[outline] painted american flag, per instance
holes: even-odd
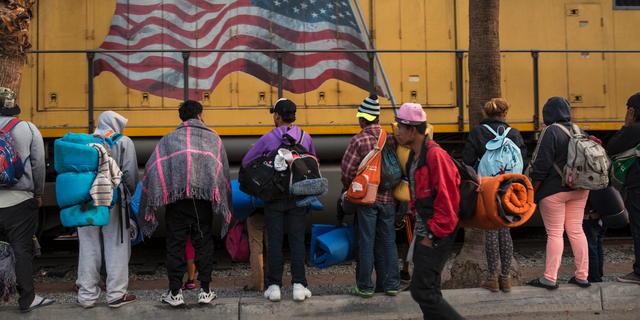
[[[112,50],[169,49],[300,49],[313,50],[368,49],[367,40],[358,20],[351,0],[118,0],[108,35],[99,49]],[[95,76],[105,71],[112,72],[128,87],[158,96],[181,100],[184,96],[183,89],[183,59],[181,53],[107,53],[95,55]],[[303,93],[315,90],[330,78],[347,82],[368,91],[369,68],[367,54],[337,53],[286,53],[283,59],[283,89],[295,93]],[[246,53],[192,53],[189,62],[189,98],[195,100],[200,100],[195,92],[213,91],[225,76],[233,72],[244,72],[277,87],[277,59],[274,53],[263,53],[255,51]]]

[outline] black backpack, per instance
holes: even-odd
[[[297,142],[288,134],[282,135],[290,142],[287,144],[283,143],[269,155],[257,158],[248,163],[245,168],[241,168],[239,174],[240,190],[250,195],[255,196],[266,202],[271,202],[276,200],[283,194],[289,196],[291,185],[309,179],[323,179],[326,189],[326,179],[322,178],[319,169],[318,161],[316,157],[309,153],[307,149],[301,144],[306,134],[303,130],[301,137]],[[290,151],[295,155],[294,159],[285,171],[276,171],[274,164],[279,149],[285,149]],[[301,188],[302,191],[307,188]],[[304,196],[307,194],[298,194]]]
[[[472,167],[465,164],[461,161],[454,158],[449,155],[449,156],[455,165],[460,175],[460,182],[459,189],[460,201],[458,211],[458,217],[459,221],[465,221],[471,218],[476,214],[477,206],[477,200],[479,193],[478,186],[479,188],[479,183],[476,171]],[[437,145],[432,145],[429,149],[433,147],[441,147]]]

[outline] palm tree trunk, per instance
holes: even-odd
[[[0,56],[0,87],[5,87],[10,89],[14,91],[17,98],[16,103],[20,104],[19,103],[20,93],[20,87],[23,69],[26,61],[26,56],[22,55],[8,55],[4,56]]]
[[[484,117],[482,110],[483,104],[492,99],[501,97],[501,78],[499,28],[499,0],[469,0],[469,26],[470,30],[469,37],[469,122],[470,128],[479,124]],[[456,257],[451,272],[451,279],[441,285],[443,289],[479,287],[482,280],[486,278],[488,271],[485,250],[485,231],[477,229],[464,229],[465,235],[465,241],[460,254]],[[512,285],[523,285],[516,260],[512,258],[511,273],[513,277]]]

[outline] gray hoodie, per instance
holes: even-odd
[[[572,191],[575,190],[568,186],[562,186],[562,178],[553,165],[554,161],[561,171],[567,163],[568,149],[570,138],[562,129],[551,125],[557,123],[571,130],[573,125],[571,122],[571,111],[569,102],[564,97],[551,97],[543,107],[543,116],[544,122],[548,127],[541,141],[537,158],[533,165],[531,176],[532,180],[542,181],[540,186],[535,195],[535,202],[537,203],[545,197],[561,192]]]
[[[132,141],[129,137],[123,135],[112,147],[111,152],[111,156],[116,162],[123,173],[122,182],[132,196],[138,184],[138,165],[135,147]],[[98,117],[98,124],[93,136],[100,136],[104,137],[106,133],[111,131],[122,134],[128,120],[116,112],[110,111],[105,111]]]
[[[15,205],[21,202],[16,203],[12,203],[20,193],[20,200],[24,201],[30,198],[25,196],[26,192],[31,193],[29,196],[39,199],[44,192],[45,174],[45,153],[42,135],[33,123],[26,121],[22,121],[14,127],[11,131],[15,146],[22,161],[25,162],[25,169],[24,174],[17,184],[9,187],[0,187],[0,207],[5,207],[3,204]],[[3,128],[13,117],[0,114],[0,128]]]

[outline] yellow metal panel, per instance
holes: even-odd
[[[533,93],[533,70],[531,53],[503,53],[503,58],[501,67],[503,75],[503,87],[502,95],[511,105],[508,115],[507,121],[512,122],[524,122],[533,121],[534,108]]]
[[[456,99],[456,93],[455,89],[456,83],[456,58],[454,53],[431,53],[426,55],[426,59],[427,103],[429,107],[454,106]],[[454,0],[447,0],[443,1],[426,1],[424,14],[426,17],[426,49],[433,50],[448,50],[455,49],[455,37],[454,16],[453,8]]]
[[[277,88],[254,77],[245,73],[237,73],[238,79],[237,95],[239,107],[258,107],[267,108],[268,106],[272,106],[272,92],[275,88],[276,96],[277,101]]]
[[[602,53],[585,52],[579,53],[567,53],[569,80],[569,99],[574,108],[583,107],[601,107],[605,105],[605,92],[604,65]],[[567,49],[604,49],[603,40],[602,12],[600,4],[565,4],[565,13]],[[602,116],[602,112],[593,111],[588,114]],[[583,114],[580,110],[577,114]]]
[[[615,61],[615,86],[612,86],[612,90],[616,95],[616,113],[611,116],[623,120],[626,113],[626,102],[630,96],[640,91],[640,58],[640,54],[630,54],[618,53],[611,56]],[[613,28],[615,31],[613,40],[616,50],[640,50],[640,17],[640,10],[613,10]]]
[[[400,23],[400,0],[371,0],[374,12],[372,26],[374,39],[377,49],[397,49],[401,47],[401,42],[399,37]],[[400,70],[402,70],[402,55],[398,53],[379,53],[381,63],[386,73],[389,84],[395,96],[398,106],[403,102],[402,95],[402,76]],[[392,105],[389,99],[381,99],[379,104],[388,106]]]
[[[396,94],[396,98],[403,102],[411,102],[426,105],[427,101],[427,78],[426,61],[427,55],[423,53],[402,53],[402,59],[401,80],[403,84],[401,94]],[[399,35],[401,39],[401,49],[406,50],[426,50],[425,0],[402,0],[400,3],[400,26]]]
[[[87,60],[85,54],[46,54],[39,58],[40,64],[39,68],[43,74],[43,103],[45,108],[53,108],[62,109],[75,108],[84,109],[87,105]],[[87,44],[91,34],[87,24],[87,0],[49,0],[40,2],[38,6],[39,20],[39,34],[42,39],[40,49],[51,50],[78,50],[87,49]]]

